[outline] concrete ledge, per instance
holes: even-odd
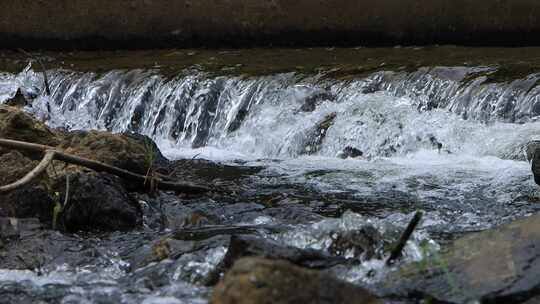
[[[540,45],[540,1],[536,0],[299,0],[71,0],[19,0],[15,1],[0,1],[0,48],[61,49],[69,48],[86,49],[143,48],[166,47],[220,47],[337,45],[341,46],[402,44],[407,45],[436,44],[495,45],[515,46]]]

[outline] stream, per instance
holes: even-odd
[[[206,303],[211,289],[203,283],[227,252],[227,232],[233,228],[279,243],[304,249],[309,248],[359,260],[354,266],[334,266],[330,272],[343,279],[365,287],[384,279],[386,246],[394,242],[417,210],[425,212],[423,222],[406,246],[404,262],[419,260],[428,252],[435,252],[449,241],[469,232],[485,230],[540,211],[540,197],[526,158],[525,147],[530,141],[540,139],[540,74],[531,73],[508,81],[488,81],[498,66],[482,65],[428,66],[409,71],[382,67],[369,73],[345,78],[333,77],[331,71],[304,72],[294,69],[257,75],[210,71],[195,64],[166,74],[157,66],[91,72],[61,67],[48,69],[51,97],[43,94],[43,79],[36,63],[16,72],[0,72],[0,103],[14,96],[19,88],[32,103],[26,110],[56,128],[142,133],[152,138],[166,157],[172,160],[193,159],[192,166],[201,166],[204,179],[238,187],[238,201],[217,201],[211,198],[188,200],[165,193],[159,198],[159,212],[169,219],[164,228],[155,217],[156,199],[139,195],[138,200],[145,209],[144,227],[138,231],[100,235],[70,235],[49,231],[46,238],[68,243],[71,252],[62,253],[54,262],[32,270],[0,269],[0,302],[37,303],[41,301],[57,303]],[[336,236],[373,226],[381,236],[374,254],[358,253],[353,249],[335,250]],[[139,256],[153,241],[176,234],[178,257],[139,267]],[[362,151],[362,157],[343,159],[346,146]],[[217,171],[205,171],[203,159],[213,161],[224,169]],[[204,220],[191,223],[192,214],[200,215]]]

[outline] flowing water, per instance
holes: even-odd
[[[250,177],[252,192],[273,191],[280,194],[281,206],[309,207],[309,216],[292,218],[263,211],[263,201],[224,205],[222,225],[281,226],[280,232],[259,232],[262,236],[285,244],[328,251],[335,232],[353,231],[365,225],[372,225],[393,240],[416,209],[425,211],[424,223],[407,249],[407,260],[421,259],[425,243],[433,251],[449,237],[492,227],[540,210],[540,197],[525,156],[525,144],[540,137],[540,98],[539,73],[501,83],[489,82],[487,77],[496,67],[427,67],[412,71],[376,71],[366,76],[339,80],[322,73],[277,73],[259,76],[219,76],[194,67],[178,71],[175,75],[162,75],[158,69],[113,70],[102,73],[81,72],[59,69],[49,71],[52,96],[44,96],[41,75],[28,66],[22,73],[0,73],[0,102],[12,97],[19,87],[34,103],[26,109],[55,127],[70,129],[98,129],[116,132],[133,131],[153,137],[166,156],[172,159],[199,157],[234,166],[263,167]],[[16,290],[30,297],[55,300],[64,303],[205,303],[209,289],[198,283],[225,254],[226,246],[218,242],[202,250],[133,271],[122,257],[122,243],[129,247],[145,246],[154,230],[119,235],[113,235],[87,245],[102,254],[83,265],[56,264],[41,275],[30,271],[0,270],[0,290],[12,292]],[[382,259],[374,258],[348,269],[335,269],[337,276],[364,285],[375,279],[366,274],[374,269],[381,269]],[[165,281],[151,288],[142,281],[146,272],[151,276],[160,272]],[[349,146],[363,151],[363,157],[342,159],[343,149]],[[315,212],[319,206],[327,212]],[[333,214],[327,210],[342,210]],[[354,252],[342,253],[354,257]]]

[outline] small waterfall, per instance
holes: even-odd
[[[197,148],[210,147],[261,157],[295,157],[305,154],[318,154],[324,156],[334,156],[346,146],[356,147],[370,157],[403,155],[423,149],[438,149],[451,153],[467,153],[475,155],[491,155],[504,158],[523,159],[521,147],[538,134],[536,119],[540,113],[540,75],[536,74],[506,83],[490,83],[486,75],[492,74],[495,68],[442,67],[422,68],[414,72],[400,72],[382,71],[353,81],[340,81],[326,78],[322,75],[308,76],[292,73],[253,77],[243,76],[212,76],[195,69],[183,71],[174,77],[165,77],[155,70],[116,70],[101,74],[57,70],[49,71],[52,94],[51,98],[40,95],[40,75],[35,73],[29,67],[18,75],[0,74],[0,102],[14,95],[17,88],[22,87],[25,94],[35,99],[32,111],[40,114],[44,102],[51,103],[52,113],[47,114],[51,126],[61,126],[70,129],[102,129],[116,132],[133,131],[151,136],[162,146]]]

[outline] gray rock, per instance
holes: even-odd
[[[457,240],[442,252],[425,260],[407,265],[389,275],[382,288],[387,290],[384,294],[405,297],[433,298],[446,303],[466,303],[470,301],[479,300],[483,303],[520,303],[539,294],[540,286],[540,222],[540,213],[528,218],[520,220],[499,228],[469,235]]]

